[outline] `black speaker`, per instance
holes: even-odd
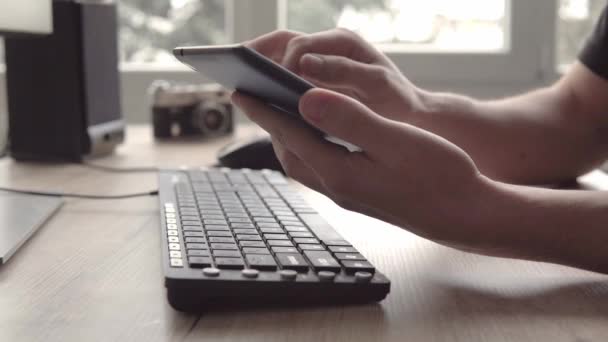
[[[112,152],[117,144],[124,140],[124,126],[120,106],[116,6],[114,2],[100,2],[68,0],[54,0],[53,5],[53,31],[51,35],[32,37],[13,37],[5,39],[6,77],[8,98],[10,151],[12,157],[18,160],[50,160],[79,161],[88,156],[104,155]]]

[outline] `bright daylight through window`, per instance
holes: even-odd
[[[303,1],[286,0],[286,13],[277,14],[286,16],[287,26],[292,29],[308,32],[313,32],[340,26],[354,30],[366,38],[388,49],[409,52],[420,50],[434,52],[493,52],[508,48],[510,9],[510,2],[519,0],[311,0]],[[226,19],[226,0],[119,0],[121,61],[136,64],[151,63],[157,66],[177,64],[171,54],[171,49],[178,45],[220,44],[229,42]],[[573,62],[607,0],[559,0],[557,19],[556,65],[564,66]],[[3,61],[3,47],[0,43],[0,62]],[[554,25],[550,21],[545,25]]]
[[[368,40],[378,44],[388,44],[405,51],[413,51],[421,49],[425,51],[454,51],[477,52],[499,51],[508,47],[508,0],[373,0],[315,0],[311,1],[288,1],[288,27],[295,30],[310,32],[328,29],[336,26],[350,29],[358,33]]]

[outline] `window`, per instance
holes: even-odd
[[[288,1],[287,24],[290,29],[307,32],[322,31],[336,26],[347,28],[358,33],[367,40],[379,44],[386,49],[395,48],[404,51],[426,50],[431,51],[499,51],[507,47],[506,34],[507,4],[506,0],[436,0],[430,1],[408,0],[370,0],[356,1],[340,0],[336,1],[315,0],[311,1]]]
[[[557,66],[572,63],[604,6],[607,0],[121,0],[116,2],[119,6],[119,33],[124,111],[136,121],[149,121],[149,106],[145,99],[147,86],[158,78],[188,82],[201,82],[201,76],[190,72],[173,58],[171,49],[177,45],[220,44],[243,41],[279,28],[288,28],[308,32],[313,32],[340,26],[353,30],[375,43],[388,54],[412,81],[428,89],[446,90],[484,97],[498,97],[520,92],[552,82],[559,76]],[[4,101],[4,91],[0,88],[0,104]]]
[[[575,61],[578,53],[584,44],[588,35],[593,29],[598,18],[606,4],[606,0],[560,0],[560,4],[558,13],[557,42],[557,66],[567,66]]]
[[[226,17],[225,0],[176,0],[164,1],[136,0],[120,0],[118,4],[120,25],[119,34],[121,61],[128,63],[146,63],[169,64],[176,63],[170,49],[179,45],[194,45],[221,44],[227,42]]]

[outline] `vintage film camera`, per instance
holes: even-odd
[[[150,88],[152,100],[152,110],[154,134],[156,138],[191,137],[216,137],[231,134],[234,129],[234,110],[230,100],[230,93],[220,86],[215,84],[193,85],[172,84],[165,81],[156,81]]]

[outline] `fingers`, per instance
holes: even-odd
[[[318,192],[325,193],[326,191],[319,180],[317,175],[299,157],[287,149],[273,138],[273,148],[286,174],[296,180],[308,187]]]
[[[383,118],[352,98],[325,89],[315,88],[303,95],[300,101],[299,110],[307,121],[324,132],[358,146],[372,155],[384,156],[395,151],[386,151],[401,144],[403,140],[403,133],[395,122]]]
[[[301,57],[305,54],[310,53],[342,56],[365,63],[370,63],[377,59],[375,48],[355,34],[347,30],[341,29],[335,29],[333,30],[294,37],[287,44],[284,57],[282,63],[286,68],[299,74],[299,64]]]
[[[281,63],[283,59],[288,43],[294,38],[304,34],[295,31],[279,30],[261,36],[245,43],[245,46],[253,49],[271,59],[277,63]]]
[[[272,135],[273,138],[302,160],[306,161],[306,164],[317,173],[322,174],[331,178],[339,176],[340,170],[340,165],[346,164],[349,153],[343,148],[325,141],[319,137],[316,133],[306,127],[297,119],[274,110],[263,103],[249,96],[236,92],[232,96],[233,102],[247,114],[249,118],[255,122]]]
[[[305,54],[301,59],[299,63],[299,69],[301,74],[315,83],[320,86],[328,88],[342,88],[351,89],[364,94],[368,97],[379,91],[385,90],[385,86],[388,81],[388,71],[383,67],[363,63],[341,56],[335,56],[311,54]]]

